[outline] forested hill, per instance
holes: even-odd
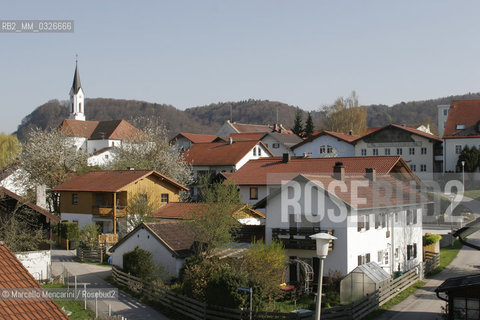
[[[182,111],[170,105],[151,103],[141,101],[97,98],[93,99],[86,99],[85,107],[87,120],[101,120],[124,119],[131,122],[139,118],[150,118],[165,125],[170,135],[183,131],[197,133],[214,133],[232,114],[233,120],[241,123],[264,124],[271,124],[275,122],[278,115],[278,121],[288,128],[292,127],[296,110],[294,106],[274,101],[249,99],[244,101],[219,103],[190,108]],[[367,121],[368,127],[378,127],[393,123],[409,125],[418,125],[424,123],[430,123],[436,128],[437,115],[436,106],[440,104],[449,104],[451,100],[480,99],[480,93],[470,93],[468,94],[421,101],[403,102],[390,107],[385,105],[368,105]],[[24,139],[26,133],[31,127],[48,128],[57,127],[69,114],[67,103],[53,100],[38,107],[30,114],[24,118],[18,127],[17,134],[20,140]],[[322,112],[314,111],[313,118],[317,129],[321,129]]]

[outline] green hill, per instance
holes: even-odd
[[[275,123],[278,115],[278,121],[288,128],[292,128],[296,109],[296,107],[280,102],[264,100],[249,100],[234,102],[223,102],[180,110],[170,105],[151,103],[142,101],[96,98],[94,99],[86,99],[86,118],[92,120],[104,120],[123,119],[132,122],[140,118],[150,118],[164,125],[171,136],[179,132],[205,133],[214,134],[232,113],[233,120],[241,123],[264,124],[270,124]],[[480,99],[480,93],[468,93],[468,94],[421,101],[402,102],[391,107],[384,105],[368,105],[367,121],[368,127],[378,127],[393,123],[409,125],[417,125],[430,122],[434,130],[436,129],[437,115],[437,104],[449,104],[451,100]],[[30,114],[26,116],[18,127],[17,134],[20,140],[24,139],[26,132],[33,127],[38,127],[43,129],[57,127],[69,114],[67,103],[56,100],[52,100],[38,107]],[[317,130],[321,124],[322,111],[313,111],[313,117]],[[304,113],[306,120],[306,111]]]

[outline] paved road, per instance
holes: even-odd
[[[75,262],[73,259],[74,255],[74,251],[58,250],[53,249],[52,252],[52,274],[56,276],[61,274],[64,267],[73,275],[77,275],[77,283],[87,283],[87,288],[115,288],[103,279],[107,278],[111,273],[111,268],[107,266],[106,267]],[[168,318],[157,311],[125,293],[119,292],[119,299],[116,301],[108,301],[111,305],[112,315],[121,315],[125,317],[129,320],[138,319],[149,319],[170,320]],[[108,311],[108,305],[106,301],[99,303],[99,312],[104,311]]]
[[[442,309],[445,305],[445,302],[437,298],[434,291],[442,282],[448,278],[476,273],[480,273],[480,251],[464,246],[451,264],[440,273],[427,280],[425,286],[419,289],[411,296],[380,316],[375,319],[378,320],[400,319],[417,320],[427,320],[442,319]],[[480,231],[473,234],[468,238],[470,242],[480,245]]]

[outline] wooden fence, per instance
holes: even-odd
[[[425,251],[424,258],[423,267],[424,265],[424,274],[427,275],[436,268],[440,266],[440,253],[433,252],[429,251]]]
[[[105,252],[105,246],[101,246],[93,249],[87,249],[77,248],[76,250],[76,254],[79,259],[84,260],[89,260],[98,261],[103,264],[103,259]]]
[[[139,293],[152,300],[158,302],[191,319],[198,320],[244,320],[249,319],[249,311],[233,309],[210,305],[173,292],[172,291],[150,282],[146,282],[139,278],[125,273],[113,267],[112,272],[113,280],[119,284],[128,288],[134,292]],[[286,320],[290,319],[294,320],[311,319],[312,312],[302,314],[298,313],[285,313],[254,311],[252,314],[252,320],[262,320],[273,319]]]
[[[157,301],[194,320],[223,320],[248,319],[249,315],[248,311],[238,310],[209,305],[181,295],[151,283],[144,282],[139,278],[124,273],[113,267],[112,274],[114,281],[126,287],[135,292],[140,293],[155,301]],[[422,272],[421,265],[419,265],[395,279],[391,279],[378,290],[350,304],[338,306],[326,309],[322,309],[322,319],[331,320],[354,320],[363,318],[396,296],[419,280]],[[312,313],[301,314],[293,313],[259,312],[254,312],[252,319],[256,320],[277,319],[312,319]],[[423,263],[425,274],[439,265],[439,253],[428,252]]]

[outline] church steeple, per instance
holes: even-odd
[[[84,94],[83,90],[81,86],[79,71],[78,66],[78,61],[76,61],[76,65],[73,82],[72,87],[70,91],[70,98],[71,106],[70,119],[80,120],[85,121],[84,104]]]

